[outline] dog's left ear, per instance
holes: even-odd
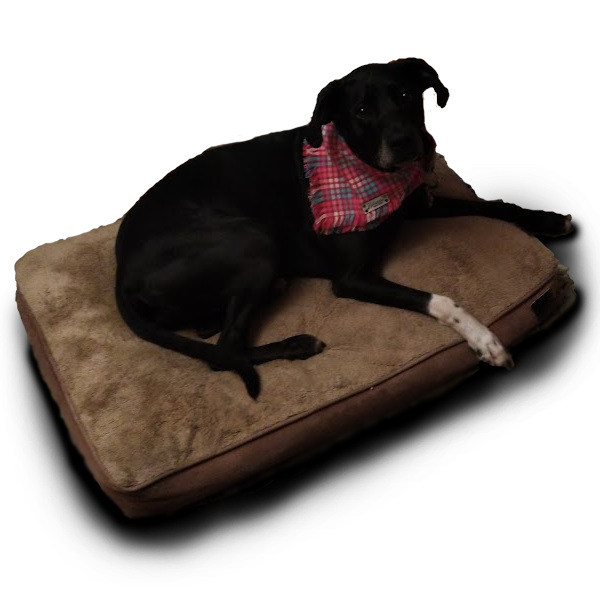
[[[340,85],[339,80],[334,80],[327,85],[318,95],[316,105],[310,122],[306,128],[306,139],[311,146],[317,148],[321,146],[323,140],[321,129],[322,125],[326,124],[332,121],[334,117],[335,108],[338,98]]]
[[[449,90],[442,84],[436,71],[427,63],[424,60],[416,58],[407,58],[393,61],[389,64],[398,70],[398,74],[403,77],[407,77],[416,82],[422,84],[422,92],[433,86],[436,93],[438,106],[443,107],[446,105],[449,98]]]

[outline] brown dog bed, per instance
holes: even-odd
[[[303,332],[315,335],[327,343],[325,352],[306,361],[276,361],[259,367],[263,390],[257,402],[249,398],[239,377],[229,372],[213,372],[203,363],[140,340],[123,324],[113,300],[114,246],[118,222],[69,239],[44,245],[24,255],[16,264],[18,307],[42,374],[66,422],[73,441],[104,492],[131,518],[165,513],[236,490],[365,427],[443,391],[478,370],[478,360],[459,335],[424,315],[334,297],[326,280],[295,280],[257,323],[255,341],[262,344]],[[480,217],[457,218],[407,222],[384,269],[391,280],[452,297],[492,330],[508,348],[536,331],[570,306],[574,298],[573,284],[550,251],[537,240],[509,224]],[[475,198],[474,192],[438,157],[436,167],[440,195]]]

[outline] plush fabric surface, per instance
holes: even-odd
[[[70,415],[67,421],[76,443],[96,473],[100,470],[104,486],[123,493],[143,489],[172,475],[210,460],[365,390],[378,389],[378,385],[458,345],[465,370],[477,368],[477,361],[457,333],[419,314],[334,297],[326,280],[296,280],[256,322],[255,342],[265,343],[300,333],[314,334],[328,344],[324,353],[305,361],[278,361],[259,366],[263,390],[257,402],[249,399],[238,376],[225,372],[213,372],[203,363],[140,340],[122,323],[113,298],[114,246],[118,222],[75,237],[44,245],[27,253],[16,265],[20,308],[39,361],[42,354],[48,365],[42,371],[56,398]],[[486,325],[494,323],[537,294],[556,275],[557,261],[540,242],[509,224],[482,218],[473,217],[406,222],[384,271],[392,280],[452,297]],[[438,158],[436,170],[441,194],[470,197],[475,194]],[[194,501],[193,489],[184,503]]]

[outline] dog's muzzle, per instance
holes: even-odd
[[[385,170],[393,170],[415,160],[419,159],[423,153],[423,146],[419,136],[411,133],[394,133],[396,134],[386,136],[382,139],[377,156],[379,167]]]

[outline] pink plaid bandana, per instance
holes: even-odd
[[[404,199],[415,189],[424,182],[424,175],[420,166],[415,162],[391,173],[380,171],[367,165],[354,155],[342,137],[337,131],[333,123],[322,126],[323,144],[318,148],[313,148],[305,139],[303,145],[303,159],[305,175],[309,180],[309,199],[314,218],[313,229],[320,234],[334,234],[368,230],[378,226],[391,214],[400,207]]]

